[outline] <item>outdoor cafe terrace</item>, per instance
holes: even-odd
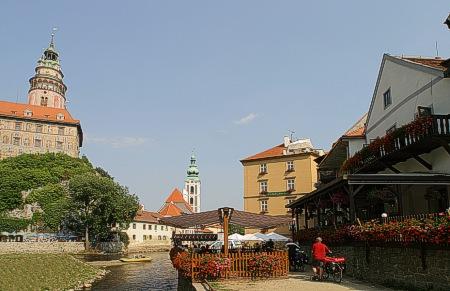
[[[176,268],[181,276],[192,281],[212,280],[233,278],[258,277],[282,277],[288,275],[289,267],[288,253],[287,250],[265,250],[237,251],[229,252],[228,239],[224,239],[224,247],[222,251],[214,254],[210,253],[196,253],[187,251],[182,249],[178,246],[180,242],[175,242],[175,247],[171,250],[170,255],[174,268]],[[165,217],[160,219],[162,223],[173,227],[182,229],[204,227],[211,225],[221,224],[224,231],[224,238],[229,238],[229,223],[245,228],[260,229],[265,230],[283,225],[288,225],[291,221],[290,217],[282,216],[273,216],[257,214],[235,210],[233,208],[225,207],[217,210],[171,217]],[[189,240],[195,240],[195,236],[189,235],[184,239]],[[200,235],[202,240],[207,239],[205,235]]]

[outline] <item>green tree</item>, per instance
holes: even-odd
[[[109,178],[94,174],[77,175],[69,181],[69,192],[72,199],[72,207],[75,217],[84,230],[85,234],[85,246],[88,250],[90,246],[90,235],[99,240],[106,238],[110,233],[111,226],[114,224],[118,225],[130,223],[136,214],[138,209],[138,200],[136,196],[129,194],[128,189],[120,185]]]

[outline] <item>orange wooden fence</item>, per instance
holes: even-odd
[[[259,277],[260,275],[251,272],[248,267],[248,261],[258,255],[264,254],[272,256],[281,261],[282,263],[274,267],[269,274],[263,274],[267,277],[282,277],[288,275],[289,267],[288,251],[274,251],[272,252],[245,252],[229,253],[227,257],[230,261],[230,268],[226,268],[221,272],[219,277],[220,279],[239,278],[244,278]],[[192,281],[197,281],[201,280],[199,273],[199,268],[202,261],[206,257],[215,258],[225,258],[225,254],[197,254],[193,253],[191,256],[191,263],[192,267],[191,271]]]

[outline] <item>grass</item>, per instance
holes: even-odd
[[[54,254],[2,254],[0,257],[0,290],[65,290],[75,288],[84,282],[94,278],[100,270],[68,255]]]

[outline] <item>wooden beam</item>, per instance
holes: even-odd
[[[413,156],[413,158],[426,168],[431,171],[432,169],[432,165],[423,159],[419,156]]]
[[[378,162],[385,167],[389,169],[395,173],[397,174],[402,172],[400,171],[391,165],[389,165],[380,160]]]
[[[352,223],[354,222],[356,217],[355,212],[355,202],[353,192],[353,186],[351,185],[349,185],[349,191],[350,213],[350,223]]]
[[[353,194],[352,194],[354,198],[359,192],[360,192],[365,185],[359,185],[358,188],[357,188],[353,190]]]

